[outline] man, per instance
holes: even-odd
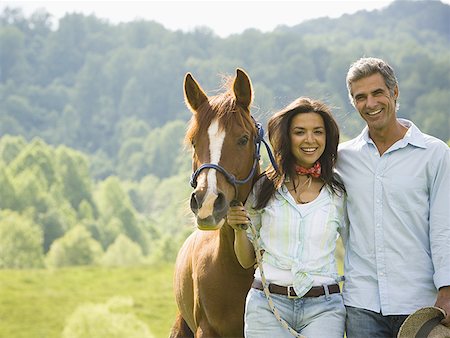
[[[396,337],[401,324],[409,314],[422,307],[434,305],[446,311],[446,317],[441,323],[450,327],[450,149],[444,142],[423,133],[410,121],[397,118],[396,114],[399,91],[397,79],[392,68],[382,60],[374,58],[362,58],[351,65],[347,75],[347,84],[350,100],[367,125],[359,136],[340,145],[337,171],[346,188],[348,196],[349,237],[346,244],[344,298],[347,311],[346,329],[348,338],[373,337]]]

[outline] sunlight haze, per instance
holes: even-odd
[[[139,19],[156,21],[168,29],[173,30],[193,31],[196,27],[208,27],[221,37],[226,37],[232,34],[238,34],[249,28],[255,28],[264,32],[271,31],[280,25],[293,26],[306,20],[322,17],[336,18],[344,14],[352,14],[361,10],[371,11],[384,8],[393,1],[345,1],[327,0],[329,1],[2,1],[0,5],[1,11],[6,7],[21,8],[25,16],[29,17],[35,10],[44,8],[48,12],[54,16],[56,26],[57,20],[67,13],[81,13],[85,15],[93,14],[99,18],[108,20],[112,23],[128,22]]]

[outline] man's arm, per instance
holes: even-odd
[[[444,310],[446,312],[446,316],[441,322],[444,326],[450,327],[450,286],[445,286],[440,288],[438,292],[438,296],[436,301],[435,306],[440,308]]]

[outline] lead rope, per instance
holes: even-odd
[[[262,286],[263,284],[263,291],[266,297],[269,306],[272,312],[276,318],[281,324],[285,328],[295,337],[302,338],[307,338],[300,334],[291,327],[280,315],[276,308],[269,291],[267,282],[264,274],[261,253],[261,249],[258,243],[256,229],[250,221],[249,225],[253,236],[252,242],[255,252],[256,257],[256,261],[260,271]]]

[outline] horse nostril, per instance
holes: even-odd
[[[227,205],[226,202],[225,195],[222,193],[220,191],[214,203],[214,209],[218,211],[221,211],[225,209]]]
[[[191,196],[190,205],[191,209],[194,213],[199,210],[200,206],[201,208],[201,203],[198,202],[197,197],[195,193],[192,193]]]

